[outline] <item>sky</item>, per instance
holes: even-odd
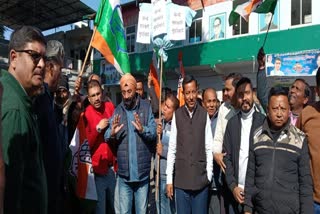
[[[56,32],[63,31],[71,30],[71,29],[70,25],[65,25],[67,26],[64,26],[49,30],[43,32],[44,35],[49,35]],[[85,3],[87,5],[93,9],[93,10],[97,10],[99,6],[100,2],[100,0],[81,0],[81,2]],[[7,31],[5,33],[5,39],[9,40],[11,35],[12,31],[11,29],[7,29]]]

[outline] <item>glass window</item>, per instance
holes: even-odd
[[[150,51],[152,50],[152,43],[148,44],[136,43],[136,52],[140,53]]]
[[[291,0],[291,25],[297,25],[311,23],[312,21],[311,4],[312,0]]]
[[[202,40],[202,10],[198,10],[196,16],[195,16],[191,26],[189,29],[189,43],[194,43],[203,41]]]
[[[233,25],[233,35],[237,35],[246,34],[248,33],[249,25],[249,24],[245,19],[240,16],[240,17],[237,22]],[[234,0],[233,5],[234,10],[237,6],[242,4],[248,2],[247,0],[237,0],[239,1],[235,1]]]
[[[134,52],[135,50],[135,42],[136,38],[135,37],[136,31],[136,27],[135,25],[133,26],[127,27],[126,30],[126,34],[127,48],[129,53]]]

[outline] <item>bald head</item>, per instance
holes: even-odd
[[[210,118],[217,112],[217,108],[218,104],[217,99],[217,94],[215,89],[211,88],[208,88],[204,90],[202,96],[203,99],[202,102],[203,107],[206,109],[208,113]]]

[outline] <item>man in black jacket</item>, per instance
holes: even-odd
[[[258,112],[253,100],[253,91],[250,79],[243,77],[238,82],[236,86],[236,96],[238,105],[241,111],[231,118],[227,125],[225,134],[223,147],[226,154],[224,161],[226,164],[226,182],[233,195],[233,199],[230,198],[229,213],[242,213],[243,211],[245,178],[246,174],[249,152],[249,148],[254,130],[263,124],[265,116]]]
[[[246,213],[251,213],[254,208],[259,214],[270,213],[279,213],[283,214],[296,213],[313,213],[312,182],[310,170],[310,159],[308,149],[307,141],[304,133],[290,123],[289,114],[289,102],[286,89],[280,88],[271,88],[268,100],[268,118],[264,122],[262,126],[255,130],[253,137],[253,142],[250,147],[245,189],[245,209]]]
[[[44,84],[44,92],[37,97],[34,102],[34,109],[39,119],[39,123],[41,139],[43,151],[43,159],[46,173],[48,193],[48,214],[56,214],[61,212],[62,200],[61,201],[62,191],[62,178],[64,153],[66,150],[66,146],[63,141],[61,136],[59,135],[58,126],[56,119],[56,114],[54,111],[54,92],[57,90],[62,67],[63,67],[64,57],[65,52],[62,43],[56,40],[51,40],[47,42],[45,71]]]

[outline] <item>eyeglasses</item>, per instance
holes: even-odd
[[[37,65],[42,58],[45,62],[46,60],[46,56],[45,56],[41,54],[36,51],[32,50],[14,50],[17,52],[21,52],[26,53],[31,56],[32,59],[34,64]]]

